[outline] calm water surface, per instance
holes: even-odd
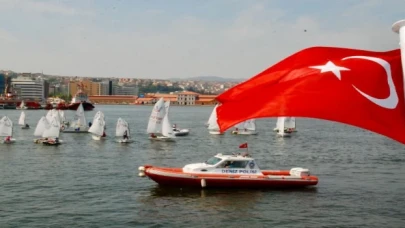
[[[336,123],[310,119],[297,119],[298,133],[291,138],[277,138],[272,131],[277,119],[262,119],[257,122],[259,134],[255,136],[236,136],[228,134],[221,136],[209,135],[204,125],[214,107],[171,107],[171,122],[181,127],[191,129],[191,134],[173,143],[149,141],[145,132],[152,106],[107,106],[97,105],[94,111],[86,112],[86,119],[90,121],[98,110],[104,111],[106,118],[108,139],[104,141],[94,141],[89,134],[60,134],[65,143],[59,147],[48,147],[32,143],[35,124],[46,111],[26,110],[30,130],[23,130],[15,125],[14,136],[18,141],[15,145],[0,144],[0,227],[216,227],[405,227],[405,147],[397,142],[364,130]],[[186,164],[203,161],[219,152],[225,153],[240,152],[237,146],[245,141],[249,143],[251,153],[256,159],[262,169],[288,169],[292,167],[306,167],[321,179],[317,187],[304,190],[284,191],[278,190],[191,190],[162,188],[147,178],[138,178],[138,166],[145,164],[182,167]],[[135,143],[126,145],[115,143],[114,138],[116,121],[120,117],[126,119],[130,126]],[[0,110],[0,116],[7,115],[17,125],[20,110]],[[75,111],[66,111],[67,118],[72,119]]]

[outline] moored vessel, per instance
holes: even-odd
[[[83,84],[78,84],[78,90],[74,97],[72,99],[71,103],[66,105],[66,109],[71,110],[77,110],[80,104],[84,105],[83,106],[84,111],[91,111],[94,109],[94,105],[89,101],[87,93],[84,92],[83,88],[84,88]]]

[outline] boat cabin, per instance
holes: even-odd
[[[197,173],[234,174],[241,175],[245,174],[254,175],[262,175],[262,173],[254,159],[247,154],[241,154],[227,155],[217,154],[209,159],[203,163],[190,164],[183,167],[183,172],[190,173]]]

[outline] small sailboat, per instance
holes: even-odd
[[[64,115],[63,111],[61,110],[51,109],[53,110],[49,110],[46,116],[46,119],[47,117],[49,123],[52,122],[53,117],[55,117],[60,124],[61,126],[60,131],[64,131],[65,127],[63,123],[64,121],[62,117],[62,115]]]
[[[63,110],[58,110],[58,111],[60,118],[61,127],[61,131],[63,131],[67,128],[69,127],[69,123],[66,119],[65,114]]]
[[[181,129],[177,128],[177,125],[175,124],[173,124],[173,131],[175,136],[184,136],[188,135],[190,131],[188,130],[190,129]]]
[[[236,125],[235,126],[235,130],[232,131],[232,134],[239,135],[255,135],[257,134],[256,129],[255,119],[251,119],[240,123]]]
[[[281,137],[289,137],[291,136],[291,132],[285,131],[285,117],[279,117],[280,119],[281,120],[277,122],[277,124],[278,130],[277,135]]]
[[[21,129],[28,129],[30,128],[29,125],[25,122],[26,116],[24,111],[22,111],[20,116],[18,124],[22,126]]]
[[[22,101],[19,106],[15,107],[17,108],[15,109],[24,110],[29,108],[26,106],[24,101]]]
[[[149,139],[151,140],[164,141],[175,141],[175,136],[169,120],[169,113],[170,101],[164,102],[163,98],[161,98],[155,105],[152,111],[151,115],[149,119],[147,131],[150,135]]]
[[[120,117],[117,121],[116,130],[116,137],[122,137],[122,139],[118,139],[117,142],[122,143],[129,143],[133,141],[130,138],[130,131],[129,126],[127,122],[121,118]]]
[[[5,144],[10,144],[15,142],[16,141],[13,137],[12,139],[13,131],[13,124],[11,120],[6,116],[5,116],[1,119],[0,120],[0,137],[6,137],[0,141]]]
[[[296,118],[294,117],[286,117],[285,123],[285,127],[288,132],[297,132],[296,125]]]
[[[280,123],[282,120],[284,123],[284,132],[288,132],[290,133],[297,132],[296,127],[296,122],[295,117],[278,117],[276,127],[272,130],[278,133],[279,129],[278,127]]]
[[[52,120],[48,126],[43,132],[42,137],[48,139],[43,141],[42,140],[42,144],[52,146],[57,146],[61,144],[61,141],[59,140],[60,130],[61,125],[59,121],[55,115],[54,117],[53,115]]]
[[[97,115],[88,131],[88,132],[92,133],[92,137],[94,141],[95,140],[100,141],[104,134],[105,124],[105,123],[104,119],[102,115]]]
[[[207,121],[209,133],[215,135],[221,135],[225,133],[221,132],[220,131],[219,126],[217,122],[217,115],[216,110],[218,106],[219,105],[216,105],[213,110],[209,118],[208,123]]]
[[[34,139],[34,142],[37,143],[44,143],[42,142],[47,141],[47,138],[42,138],[42,136],[45,130],[49,128],[50,128],[50,123],[46,117],[47,116],[42,116],[38,122],[35,129],[34,134],[34,136],[41,137],[41,138]]]
[[[85,116],[84,109],[82,104],[81,102],[77,109],[74,119],[71,124],[69,128],[64,130],[63,132],[66,133],[88,133],[88,128]]]

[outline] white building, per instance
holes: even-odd
[[[194,92],[185,91],[185,92],[178,93],[177,100],[178,104],[181,105],[195,105],[195,102],[199,94]]]
[[[42,79],[33,79],[30,77],[19,76],[19,77],[11,79],[11,85],[13,89],[17,93],[18,97],[24,100],[30,100],[32,99],[37,100],[44,101],[47,96],[48,88],[46,88],[47,83]]]

